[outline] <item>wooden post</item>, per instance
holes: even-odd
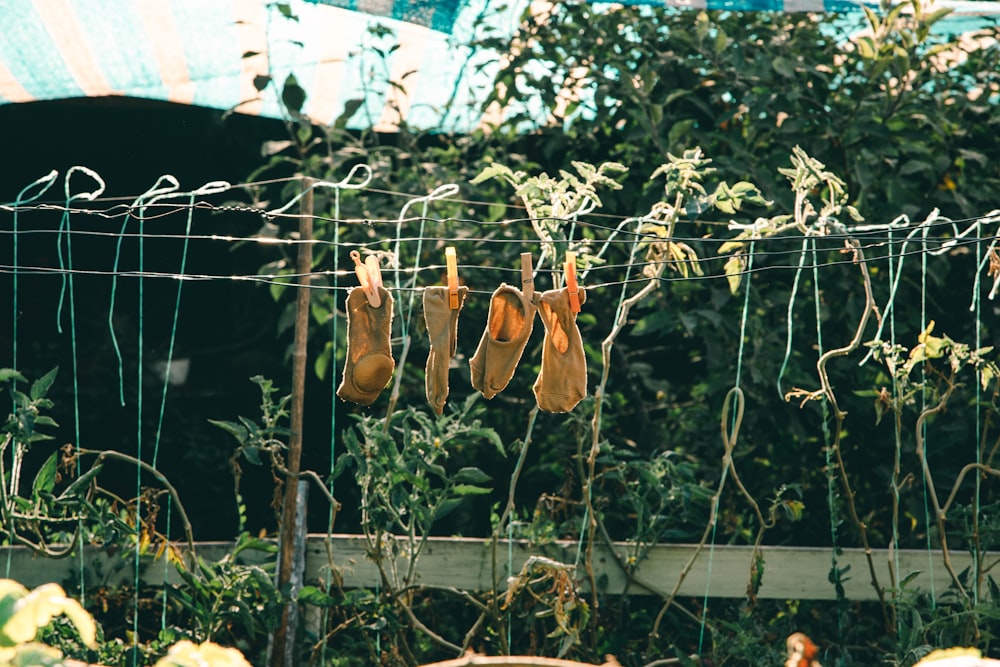
[[[280,533],[280,548],[278,566],[278,589],[285,595],[291,595],[295,553],[298,486],[301,458],[307,346],[310,311],[310,274],[312,269],[313,207],[312,178],[305,177],[302,183],[304,190],[300,206],[298,269],[300,275],[297,296],[294,342],[289,444]],[[295,600],[291,600],[284,608],[281,623],[272,635],[269,659],[269,667],[291,667],[294,662],[297,613]]]

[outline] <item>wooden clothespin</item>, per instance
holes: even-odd
[[[357,250],[350,252],[350,256],[355,264],[355,273],[370,305],[377,308],[381,306],[381,299],[378,288],[382,286],[382,281],[380,267],[377,258],[373,255],[368,256],[363,263]]]
[[[525,252],[520,254],[521,268],[521,277],[522,291],[524,295],[529,302],[534,302],[534,284],[532,256],[530,252]]]
[[[570,310],[574,313],[579,313],[581,310],[581,305],[579,297],[579,290],[576,273],[576,253],[569,251],[566,254],[566,260],[564,265],[566,286],[569,299]]]
[[[455,310],[460,307],[458,289],[457,257],[455,248],[450,246],[445,248],[445,254],[447,270],[447,283],[450,309]]]

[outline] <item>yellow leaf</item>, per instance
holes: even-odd
[[[935,323],[932,319],[925,330],[918,336],[918,341],[924,346],[924,356],[929,359],[940,358],[943,354],[948,344],[947,340],[943,338],[937,337],[931,335],[935,325]]]
[[[96,646],[96,625],[93,619],[77,601],[67,597],[61,586],[51,583],[43,585],[20,597],[13,606],[11,617],[5,619],[2,629],[4,635],[15,643],[24,643],[32,641],[40,629],[46,626],[56,615],[65,614],[77,629],[83,642],[89,646]]]
[[[969,658],[969,661],[963,661],[962,664],[976,664],[982,656],[980,650],[973,648],[950,648],[934,650],[917,663],[914,667],[925,665],[941,660],[953,661],[958,658]],[[976,662],[971,661],[975,658]]]
[[[228,648],[220,646],[212,642],[207,642],[197,645],[188,640],[182,640],[171,646],[167,654],[156,663],[154,667],[251,667],[241,652],[234,648]]]
[[[733,241],[728,241],[722,244],[718,250],[718,254],[723,255],[727,254],[733,251],[742,249],[746,244],[742,241],[735,240]]]
[[[986,390],[992,380],[994,376],[994,372],[989,364],[983,366],[981,370],[980,377],[981,386],[983,390]]]
[[[734,295],[738,292],[742,274],[745,269],[746,265],[745,259],[740,252],[730,258],[723,267],[728,281],[731,293]]]

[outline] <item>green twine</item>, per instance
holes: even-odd
[[[934,573],[934,566],[930,509],[928,489],[928,481],[923,473],[921,476],[922,482],[926,529],[928,570],[930,574],[931,609],[936,611],[936,597],[933,573]],[[927,326],[926,303],[927,256],[927,237],[929,230],[929,225],[924,224],[922,228],[921,259],[920,304],[920,328],[921,332],[925,331]],[[923,387],[921,393],[921,413],[927,408],[926,370],[926,360],[921,365],[921,375]],[[926,461],[927,451],[927,421],[923,420],[921,427],[921,455]]]
[[[895,510],[893,514],[892,531],[892,539],[894,559],[894,568],[898,578],[900,571],[898,509],[901,502],[897,480],[899,462],[902,458],[901,439],[898,420],[893,419],[893,431],[895,446],[895,458],[896,462],[892,482],[892,487]],[[888,273],[890,283],[894,284],[898,275],[898,271],[894,269],[893,256],[893,246],[894,242],[892,228],[888,231],[889,251],[888,255],[889,261]],[[894,347],[896,343],[895,309],[890,309],[888,314],[890,331],[890,345]],[[899,389],[897,375],[892,373],[892,394],[894,403],[899,401]],[[902,632],[903,622],[897,613],[897,631]]]
[[[149,203],[158,196],[173,192],[180,185],[173,176],[165,175],[158,178],[152,187],[136,198],[123,218],[123,223],[118,236],[112,270],[112,281],[108,317],[108,326],[113,349],[114,349],[118,365],[119,393],[120,406],[125,406],[123,365],[123,357],[116,334],[113,319],[117,295],[118,277],[122,246],[126,233],[127,227],[132,217],[132,209],[144,206],[143,202]],[[161,185],[167,183],[166,188]]]
[[[12,306],[12,367],[17,371],[18,361],[18,327],[19,311],[18,295],[19,259],[18,238],[19,234],[18,221],[19,207],[38,199],[46,193],[55,182],[58,172],[54,170],[47,175],[37,179],[27,186],[20,190],[15,199],[10,205],[13,209],[13,233],[12,237],[13,265],[12,279],[13,283]],[[41,190],[29,197],[24,196],[35,186],[41,186]]]
[[[330,443],[329,450],[330,460],[327,484],[330,495],[334,498],[334,474],[336,462],[337,408],[337,375],[336,371],[337,361],[338,324],[339,318],[335,313],[331,320],[331,370]],[[334,188],[334,207],[333,214],[334,222],[333,245],[334,249],[333,256],[332,294],[337,295],[339,283],[339,254],[337,250],[340,244],[340,188]],[[328,526],[327,541],[332,538],[333,523],[335,516],[335,508],[332,504],[328,512]],[[332,584],[332,569],[327,568],[324,575],[325,588],[328,592]],[[322,613],[322,626],[325,630],[329,620],[330,607],[324,606]],[[326,664],[327,641],[323,641],[321,648],[320,664]]]
[[[746,285],[740,327],[740,336],[734,387],[734,400],[738,400],[740,387],[748,318],[749,301],[755,246],[755,239],[751,239],[748,249],[748,261],[745,271]],[[714,550],[717,532],[718,502],[713,505],[710,519],[711,525],[711,536],[709,544],[709,552],[707,564],[705,593],[703,597],[703,608],[699,632],[698,654],[703,653],[705,633],[707,622],[707,614],[714,557]],[[723,468],[719,486],[720,494],[728,476],[729,465],[725,464]],[[731,431],[735,431],[738,410],[734,410],[732,420]],[[726,400],[730,400],[728,394]]]
[[[982,464],[981,438],[982,400],[982,367],[977,369],[975,412],[976,416],[975,443],[975,453],[977,466]],[[982,334],[981,297],[978,288],[973,295],[973,299],[975,322],[975,347],[977,351],[982,347],[981,338]],[[974,485],[974,510],[973,523],[975,533],[978,537],[981,496],[982,474],[976,474]],[[977,552],[972,560],[973,574],[973,596],[974,604],[978,605],[980,596],[980,559]],[[976,241],[976,248],[977,268],[982,260],[982,242]],[[976,225],[976,238],[982,237],[982,220],[977,220]],[[978,279],[978,270],[976,277]]]
[[[907,246],[915,235],[920,231],[922,227],[916,227],[907,235],[902,244],[898,258],[894,277],[890,279],[890,291],[882,317],[879,321],[873,340],[880,340],[887,320],[894,321],[891,317],[894,313],[894,304],[901,277],[904,260],[907,253]],[[929,225],[934,218],[930,217],[923,225],[924,235],[924,256],[926,256],[926,235]],[[874,355],[874,348],[871,348],[857,365],[862,366]],[[893,230],[893,225],[889,224],[889,230]],[[891,262],[891,251],[890,253],[890,264]]]
[[[989,259],[997,244],[998,237],[994,235],[985,254],[982,251],[981,242],[977,242],[976,246],[977,256],[977,267],[974,283],[971,309],[975,312],[975,346],[978,351],[982,346],[981,283],[980,277]],[[976,464],[982,464],[982,454],[981,445],[982,433],[981,429],[982,425],[982,369],[978,369],[976,388]],[[981,497],[981,475],[975,475],[975,491],[974,522],[978,532]],[[973,558],[974,588],[974,601],[977,605],[980,600],[980,562],[978,558]],[[984,220],[980,219],[977,223],[977,236],[981,238]]]
[[[799,285],[800,278],[803,271],[806,253],[809,241],[808,237],[802,239],[803,240],[797,269],[795,273],[791,290],[786,317],[787,325],[786,346],[784,355],[776,383],[779,396],[784,401],[784,392],[782,388],[782,379],[784,375],[791,356],[793,333],[793,317],[794,305]],[[816,270],[815,259],[814,260],[814,271]]]
[[[407,309],[404,318],[402,311],[402,299],[399,299],[400,303],[400,310],[402,319],[401,326],[402,334],[405,338],[408,334],[410,324],[412,320],[412,316],[416,293],[416,289],[411,289],[408,296],[408,300]],[[417,245],[416,245],[414,265],[414,284],[418,273],[419,274],[422,249],[422,244],[424,233],[427,210],[426,203],[420,224]],[[396,253],[397,263],[399,262],[399,239],[398,234],[401,227],[397,226],[397,249]],[[399,290],[398,277],[397,271],[397,290]]]
[[[188,209],[183,243],[178,283],[164,372],[163,383],[151,465],[156,469],[158,464],[158,454],[165,413],[165,407],[175,346],[181,299],[189,245],[196,194],[191,192],[189,199]],[[166,630],[167,604],[167,586],[163,587],[161,602],[161,631]],[[168,493],[167,502],[166,538],[169,542],[169,536],[171,521],[172,498]],[[166,577],[166,569],[169,558],[164,558],[164,577]]]
[[[18,239],[18,219],[19,207],[24,204],[32,202],[45,194],[55,181],[59,172],[52,170],[46,175],[36,180],[21,190],[10,205],[13,209],[13,229],[12,240],[13,246],[12,293],[12,314],[11,318],[12,328],[12,368],[18,370],[18,321],[19,317],[18,290],[18,272],[19,262]],[[12,565],[12,550],[8,549],[5,567],[5,578],[9,579]],[[40,191],[29,197],[25,197],[27,192],[39,185],[43,187]]]
[[[625,274],[612,326],[616,326],[622,316],[632,269],[635,264],[635,258],[640,242],[643,237],[642,228],[646,219],[640,218],[636,220],[637,225],[629,255],[629,260],[626,266]],[[592,490],[590,485],[587,485],[587,500],[581,526],[574,567],[578,567],[581,557],[583,542],[589,520],[589,508],[592,502]],[[601,428],[602,414],[601,404],[597,404],[595,408],[596,416],[594,431],[599,433]],[[603,401],[604,396],[596,396],[596,401]]]
[[[400,260],[401,232],[406,213],[412,205],[418,202],[422,203],[422,211],[420,221],[420,229],[417,239],[414,266],[414,283],[420,268],[420,259],[425,225],[427,218],[429,203],[434,200],[444,198],[455,194],[459,191],[457,185],[447,184],[437,188],[426,196],[414,199],[406,203],[401,210],[397,220],[395,245],[394,252],[396,265],[395,274],[395,281],[397,292],[401,291],[402,287],[400,274],[402,270]],[[403,308],[402,299],[398,299],[398,304],[401,321],[401,336],[406,341],[409,331],[416,291],[414,288],[409,295],[407,307],[405,313]]]
[[[319,186],[332,187],[334,203],[333,216],[334,220],[332,293],[336,295],[339,285],[339,254],[337,250],[340,244],[341,189],[359,189],[364,187],[371,181],[373,174],[368,165],[355,165],[344,179],[337,183],[318,182],[313,187]],[[330,495],[334,497],[335,480],[333,475],[336,463],[337,407],[336,385],[337,379],[336,369],[337,361],[336,353],[338,337],[338,317],[334,316],[331,320],[331,421],[329,476],[327,482]],[[327,540],[331,538],[336,509],[332,504],[328,513],[328,524]],[[332,571],[328,568],[325,573],[325,586],[328,591],[332,583]],[[351,185],[351,181],[359,171],[365,173],[365,177],[361,183]],[[322,614],[322,623],[325,628],[329,618],[329,608],[324,608]],[[324,640],[321,650],[321,663],[325,664],[326,650],[327,646]]]
[[[537,406],[530,411],[529,420],[516,469],[518,474],[522,468],[527,455],[527,451],[532,439],[534,427],[539,410]],[[514,577],[513,566],[513,516],[508,516],[507,521],[508,542],[507,557],[507,569],[508,577]],[[508,651],[511,645],[512,637],[512,627],[508,621],[506,630]],[[514,491],[512,478],[512,485],[508,497],[513,498]],[[578,547],[577,558],[577,563],[579,560],[580,552]]]
[[[122,226],[116,244],[116,251],[112,271],[112,281],[108,317],[108,325],[112,344],[118,363],[119,395],[120,405],[125,406],[123,367],[123,356],[115,332],[113,317],[117,291],[118,269],[122,244],[127,226],[131,218],[130,211],[125,214]]]
[[[136,406],[137,411],[136,432],[136,459],[142,461],[143,384],[142,377],[144,362],[144,238],[145,206],[140,209],[139,220],[138,261],[138,313],[136,389],[137,393]],[[142,528],[141,513],[141,468],[137,464],[136,471],[134,573],[135,592],[132,629],[133,633],[133,664],[138,664],[139,639],[138,606]]]
[[[831,568],[834,579],[835,585],[840,586],[839,560],[837,556],[838,534],[837,527],[836,480],[834,472],[834,464],[832,456],[832,435],[830,431],[830,414],[828,398],[825,394],[821,398],[821,420],[824,443],[824,458],[827,481],[827,491],[828,511],[830,516]],[[818,358],[822,358],[825,353],[822,331],[822,314],[819,281],[818,258],[816,238],[812,238],[810,243],[813,268],[813,290]],[[838,641],[842,636],[842,615],[837,612],[837,625]]]
[[[67,171],[64,181],[65,204],[57,235],[57,253],[63,280],[57,310],[57,331],[62,334],[61,315],[65,296],[68,292],[69,307],[74,424],[74,449],[76,453],[76,474],[78,478],[82,472],[82,465],[79,454],[81,437],[78,370],[78,355],[75,310],[75,297],[70,220],[70,205],[76,200],[90,201],[99,196],[105,190],[105,184],[96,172],[84,167],[74,166]],[[72,176],[78,170],[94,179],[99,186],[94,190],[73,195],[70,192],[70,184]],[[81,547],[79,551],[78,572],[81,604],[85,606],[84,551]],[[60,239],[65,234],[66,256],[64,261]],[[78,519],[78,531],[83,534],[83,516]]]
[[[973,284],[973,302],[970,306],[970,311],[974,311],[977,300],[977,295],[981,286],[981,275],[984,271],[989,260],[992,252],[995,248],[1000,237],[994,236],[985,254],[977,263],[977,268]],[[979,250],[977,243],[977,255]],[[981,219],[979,222],[982,223]]]
[[[190,193],[183,244],[182,248],[178,282],[167,352],[167,356],[164,369],[164,380],[160,403],[157,427],[155,435],[152,459],[152,467],[157,468],[158,454],[165,413],[165,407],[175,347],[181,300],[187,261],[193,214],[196,197],[196,193]]]

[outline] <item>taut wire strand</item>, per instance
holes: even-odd
[[[373,180],[373,170],[366,164],[356,164],[344,179],[337,182],[321,180],[313,181],[308,188],[301,189],[287,202],[278,208],[265,211],[268,216],[278,216],[282,215],[301,200],[308,192],[321,188],[329,188],[337,192],[342,189],[364,189]],[[300,214],[293,214],[288,217],[299,217]],[[361,176],[361,180],[355,183],[355,179]],[[231,187],[244,187],[244,184]],[[296,177],[288,180],[295,180]]]

